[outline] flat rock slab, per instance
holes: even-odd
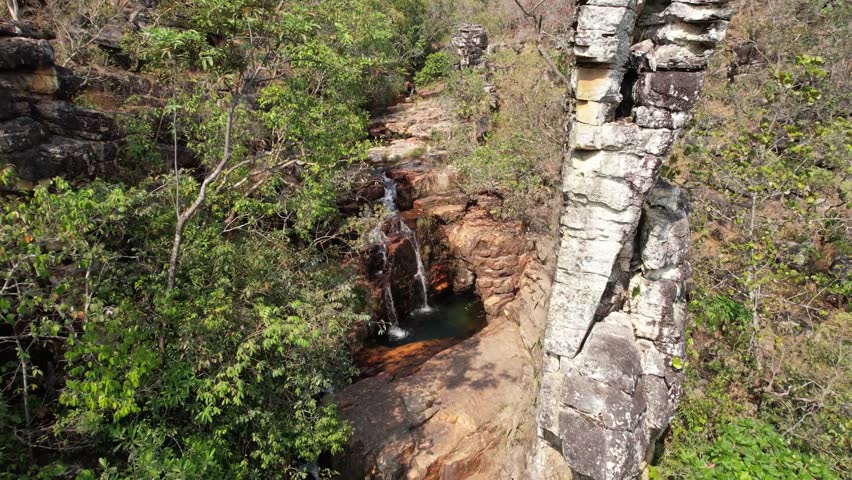
[[[419,370],[401,378],[385,373],[358,382],[344,389],[335,399],[346,419],[352,423],[354,432],[342,469],[343,478],[373,478],[378,479],[401,478],[494,478],[495,466],[485,465],[494,460],[485,454],[506,437],[518,423],[518,417],[533,408],[536,393],[532,358],[524,346],[517,323],[504,321],[487,327],[478,334],[439,353],[421,365]]]

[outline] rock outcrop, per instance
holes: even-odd
[[[453,35],[451,43],[460,58],[460,68],[479,66],[482,62],[482,58],[488,47],[488,38],[487,33],[481,25],[475,24],[463,24],[459,28],[456,34]]]
[[[111,18],[100,30],[93,40],[94,43],[104,48],[118,52],[121,48],[121,44],[122,36],[127,33],[135,33],[146,27],[152,23],[153,11],[155,4],[155,0],[131,0],[120,3],[116,15]]]
[[[526,455],[535,435],[532,420],[534,416],[536,375],[539,360],[532,354],[544,328],[549,284],[552,273],[539,262],[530,261],[522,272],[517,292],[510,303],[505,305],[498,316],[491,316],[488,325],[474,336],[457,343],[451,339],[420,342],[388,351],[369,351],[371,364],[382,370],[377,375],[358,381],[335,396],[335,402],[355,429],[346,453],[334,464],[342,478],[397,479],[466,479],[527,478],[523,471]],[[443,350],[431,357],[432,349]],[[542,250],[550,250],[552,246],[543,245]]]
[[[637,479],[653,453],[654,443],[667,426],[681,395],[685,311],[684,284],[689,272],[686,256],[688,229],[685,206],[678,189],[657,181],[658,172],[681,127],[686,123],[702,89],[703,71],[716,43],[722,39],[731,13],[726,0],[588,0],[577,8],[574,42],[575,68],[572,74],[574,97],[570,103],[568,150],[563,173],[564,208],[561,223],[561,241],[544,342],[544,369],[539,397],[538,440],[534,461],[538,478],[550,478],[567,464],[573,473],[596,480]]]
[[[0,153],[4,162],[14,164],[17,176],[23,180],[31,182],[56,176],[73,176],[92,172],[97,165],[114,158],[118,149],[118,130],[113,119],[109,116],[96,111],[78,107],[68,102],[81,85],[81,81],[69,71],[55,64],[54,52],[49,42],[53,35],[26,23],[0,19]]]

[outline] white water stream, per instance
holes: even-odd
[[[397,222],[399,231],[410,239],[414,248],[417,271],[415,277],[418,281],[422,295],[422,305],[416,310],[420,313],[433,311],[429,304],[426,272],[422,260],[419,241],[414,230],[408,227],[399,215],[399,211],[396,205],[397,193],[397,183],[383,172],[382,179],[384,194],[381,201],[387,212],[387,217]],[[410,335],[410,332],[400,327],[398,315],[395,306],[389,280],[386,280],[383,295],[389,321],[391,325],[388,330],[388,336],[393,340],[403,339]],[[390,274],[388,262],[387,244],[388,239],[382,230],[382,226],[378,225],[370,234],[370,240],[381,244],[383,261],[383,270],[386,276]]]

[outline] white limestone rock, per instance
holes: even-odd
[[[614,114],[616,105],[612,103],[578,100],[576,105],[575,114],[576,121],[587,124],[594,125],[601,125],[611,120]]]
[[[620,7],[598,6],[585,5],[578,8],[578,23],[577,27],[578,33],[582,31],[595,31],[610,35],[614,35],[620,32],[624,32],[628,26],[632,25],[635,20],[635,12],[631,9]]]
[[[676,43],[680,44],[689,43],[696,43],[711,46],[716,44],[724,39],[728,25],[728,21],[715,21],[705,25],[694,24],[682,22],[667,23],[656,31],[655,36],[658,43]]]
[[[675,1],[665,11],[666,16],[682,20],[686,22],[705,22],[719,20],[729,20],[733,13],[732,9],[716,4],[692,4],[687,2]]]
[[[602,125],[577,124],[570,134],[569,145],[578,150],[602,150],[619,151],[627,154],[640,155],[648,154],[655,155],[663,155],[667,153],[674,139],[672,130],[663,129],[644,129],[635,124],[629,123],[610,123]]]
[[[689,121],[690,114],[686,112],[671,111],[661,108],[646,106],[638,106],[633,110],[634,120],[640,127],[656,129],[669,129],[673,130],[680,129]]]

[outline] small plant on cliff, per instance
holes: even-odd
[[[532,48],[518,53],[508,48],[494,55],[490,60],[494,62],[494,83],[500,99],[499,112],[491,113],[484,81],[479,73],[468,70],[454,74],[448,84],[450,93],[456,102],[459,116],[477,121],[468,123],[469,130],[481,130],[481,124],[485,123],[489,131],[480,133],[479,144],[472,140],[473,131],[458,134],[447,144],[456,165],[462,174],[461,187],[469,193],[487,193],[502,198],[502,205],[492,213],[505,219],[519,219],[535,230],[546,230],[551,222],[548,216],[551,189],[556,182],[560,162],[562,139],[560,120],[563,114],[559,101],[562,95],[562,87],[548,78],[549,67]]]
[[[480,73],[469,69],[465,69],[453,73],[450,77],[447,83],[447,90],[454,103],[456,115],[461,119],[466,120],[475,119],[488,112],[487,92],[485,90],[486,85]]]

